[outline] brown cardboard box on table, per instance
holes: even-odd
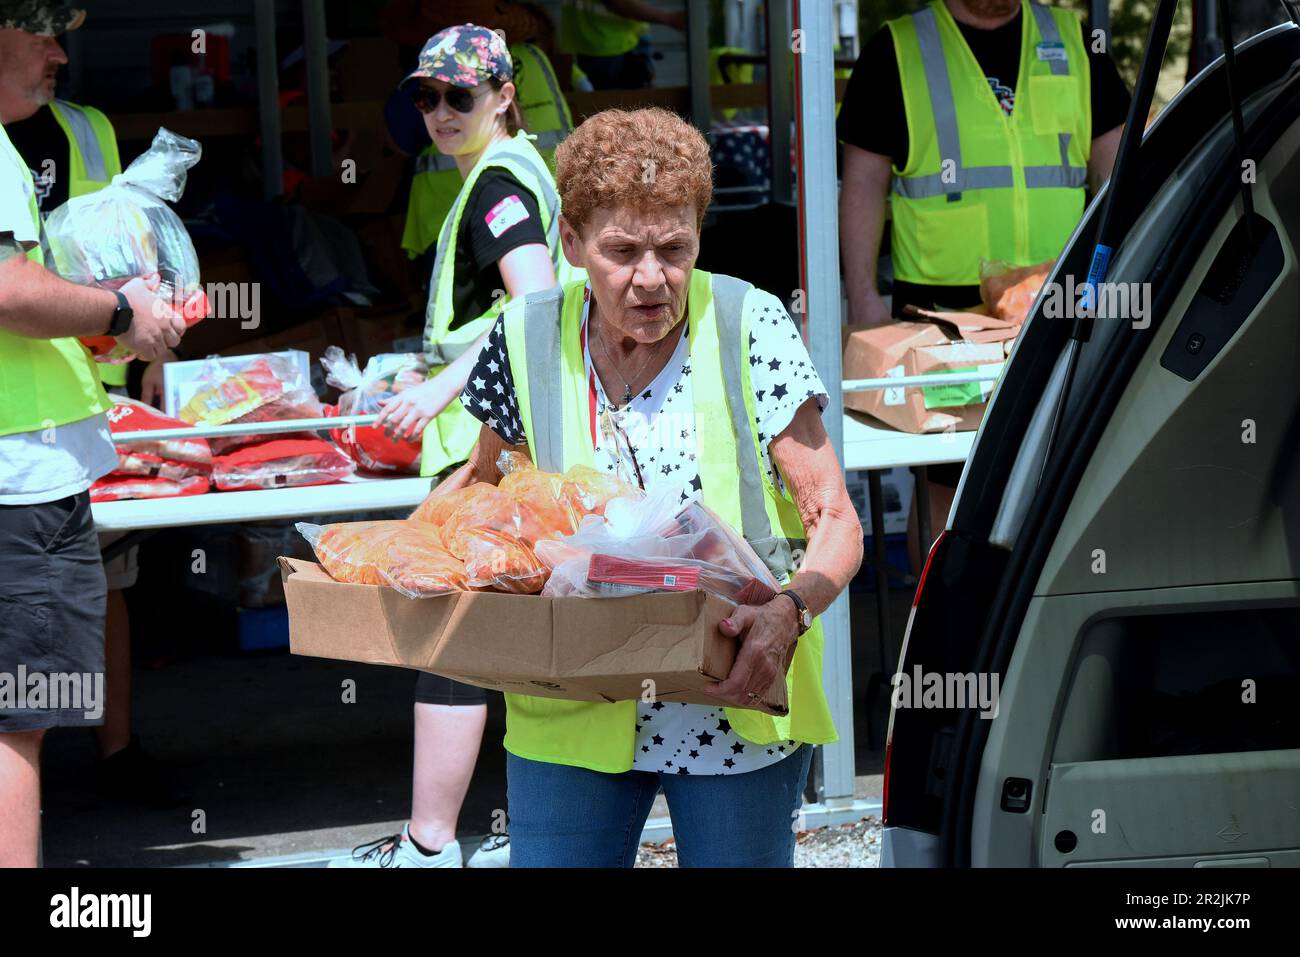
[[[845,329],[844,379],[898,377],[968,370],[994,370],[1003,363],[1021,328],[1020,324],[972,312],[930,312],[917,310],[915,320],[897,321],[877,326],[852,325]],[[979,426],[993,382],[923,388],[915,387],[844,393],[845,407],[870,414],[895,429],[913,433],[975,430]]]
[[[316,563],[281,557],[280,562],[290,619],[290,648],[294,654],[414,668],[498,691],[575,700],[610,701],[642,699],[650,679],[656,701],[720,704],[701,690],[707,683],[727,677],[739,643],[720,634],[716,625],[735,608],[731,603],[700,591],[659,593],[617,598],[554,598],[486,592],[463,592],[415,600],[387,587],[336,582]],[[788,711],[786,684],[778,679],[764,696],[760,710],[780,715]]]

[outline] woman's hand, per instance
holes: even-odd
[[[739,639],[741,643],[737,657],[726,680],[705,685],[706,692],[735,707],[755,708],[759,698],[751,698],[751,692],[761,698],[779,678],[784,677],[791,663],[798,634],[797,610],[791,599],[778,595],[762,606],[747,605],[738,607],[732,615],[719,624],[719,631],[725,636]]]
[[[415,441],[419,439],[430,421],[443,411],[462,391],[463,383],[458,388],[455,375],[447,375],[448,369],[418,386],[414,386],[386,399],[380,400],[381,411],[375,425],[383,428],[388,437]]]

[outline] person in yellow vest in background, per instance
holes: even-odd
[[[577,66],[583,71],[595,90],[641,89],[650,86],[654,78],[651,49],[645,35],[650,23],[666,25],[684,33],[687,25],[686,10],[665,10],[643,0],[562,0],[558,48],[563,52],[575,55]]]
[[[510,50],[515,72],[516,102],[521,110],[525,128],[534,139],[533,144],[553,174],[555,148],[573,128],[572,116],[549,58],[539,45],[528,42],[511,44]],[[439,230],[461,190],[463,180],[455,157],[443,153],[431,142],[416,158],[402,245],[412,259],[426,254],[436,243]]]
[[[1130,98],[1113,60],[1073,13],[1023,0],[934,0],[912,15],[892,20],[867,42],[851,76],[836,127],[844,152],[840,204],[841,258],[851,322],[875,325],[900,316],[906,306],[960,310],[980,305],[980,262],[999,261],[1022,267],[1058,257],[1085,209],[1085,186],[1098,189],[1111,173]],[[931,529],[943,529],[961,472],[960,466],[932,467]],[[877,263],[888,201],[891,205],[892,310],[877,285]],[[913,563],[930,544],[917,542],[913,508]]]
[[[76,286],[45,270],[40,243],[41,221],[32,174],[0,125],[0,606],[0,673],[15,677],[25,671],[30,680],[17,685],[25,701],[0,703],[0,867],[36,865],[40,816],[40,750],[45,731],[56,726],[96,726],[103,718],[105,580],[87,492],[92,483],[118,466],[105,413],[112,406],[80,337],[112,335],[139,357],[153,359],[180,343],[185,321],[157,296],[158,277],[131,280],[119,292]],[[0,0],[0,116],[24,98],[49,103],[62,53],[53,37],[82,25],[85,11],[42,0]],[[61,675],[80,680],[74,699],[28,700],[31,675],[46,674],[49,689],[71,690]]]
[[[15,43],[15,53],[0,59],[0,122],[4,123],[11,141],[33,175],[38,209],[43,219],[68,200],[101,190],[122,170],[115,132],[107,117],[97,109],[52,98],[55,75],[68,58],[56,39],[30,35],[26,43]],[[104,723],[95,730],[100,759],[100,785],[103,794],[165,805],[177,798],[155,763],[131,734],[130,693],[130,629],[124,590],[135,585],[138,574],[137,551],[134,547],[105,563],[108,588],[105,642],[109,696]],[[107,390],[126,395],[128,366],[98,363],[93,366]],[[101,535],[100,547],[107,547],[120,536]]]
[[[426,315],[425,350],[443,364],[432,368],[430,380],[386,400],[376,423],[393,436],[410,439],[423,434],[422,473],[433,476],[465,461],[478,438],[481,424],[458,401],[490,330],[505,303],[550,288],[577,275],[566,263],[559,243],[559,199],[550,170],[522,128],[510,51],[499,34],[482,26],[467,24],[439,31],[424,45],[417,68],[401,85],[411,93],[437,150],[455,160],[463,184],[439,232]],[[352,867],[460,867],[464,859],[455,834],[460,810],[476,764],[486,718],[486,690],[421,672],[416,683],[415,748],[411,817],[402,832],[356,848],[352,856],[330,865]],[[502,866],[509,861],[508,837],[492,834],[472,857],[470,866]]]

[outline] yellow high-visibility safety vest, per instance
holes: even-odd
[[[613,14],[600,0],[562,0],[559,36],[559,47],[562,53],[602,57],[620,56],[633,50],[648,29],[648,24]]]
[[[696,435],[703,503],[741,532],[783,585],[790,578],[795,550],[805,548],[806,533],[791,495],[775,489],[762,464],[762,446],[756,433],[748,351],[749,331],[744,304],[750,296],[778,300],[738,279],[694,270],[688,292],[689,337]],[[509,361],[520,416],[534,463],[543,470],[561,472],[577,464],[595,465],[589,429],[588,383],[580,339],[585,282],[580,280],[563,287],[517,299],[504,308],[504,322]],[[506,749],[520,757],[616,774],[633,766],[637,701],[608,703],[569,701],[507,693]],[[785,740],[821,745],[837,738],[822,684],[823,632],[819,621],[800,639],[787,678],[790,711],[783,718],[748,709],[725,708],[727,719],[738,734],[760,745]]]
[[[99,379],[90,353],[76,338],[38,339],[18,335],[0,327],[0,436],[30,432],[79,421],[109,410],[111,404]],[[13,162],[21,168],[28,194],[30,214],[36,236],[40,234],[40,217],[29,169],[0,125],[0,162]],[[29,258],[44,264],[42,250],[39,245],[28,253]]]
[[[102,112],[91,107],[78,105],[62,100],[55,100],[49,105],[53,115],[69,141],[69,164],[67,168],[69,199],[96,192],[110,184],[111,180],[122,171],[115,132],[110,122]],[[106,386],[126,387],[129,366],[103,363],[95,363],[96,370]]]
[[[943,286],[978,285],[981,258],[1027,266],[1057,257],[1083,213],[1091,139],[1090,67],[1076,14],[1022,0],[1022,52],[1014,113],[1007,118],[944,2],[936,0],[918,12],[889,22],[899,67],[909,132],[910,155],[895,158],[892,194],[894,276],[912,283]]]
[[[424,344],[434,361],[430,376],[457,358],[492,326],[507,298],[503,297],[486,312],[452,330],[454,306],[453,297],[456,252],[461,220],[477,180],[490,167],[507,170],[535,198],[558,282],[566,283],[586,274],[569,266],[562,250],[559,235],[560,201],[551,172],[525,132],[521,131],[513,138],[491,145],[465,180],[452,210],[446,217],[438,240],[427,310]],[[482,426],[455,400],[427,426],[423,435],[422,475],[433,475],[468,458]]]
[[[516,100],[523,115],[526,128],[535,137],[534,144],[553,174],[555,148],[573,129],[572,116],[550,61],[542,50],[533,44],[523,43],[510,47],[515,69]],[[462,181],[454,157],[442,155],[432,143],[418,155],[410,192],[402,246],[412,258],[423,255],[437,239],[439,228],[450,211],[461,188]]]

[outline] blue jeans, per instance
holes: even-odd
[[[814,748],[806,744],[776,764],[742,774],[687,776],[640,771],[611,774],[565,765],[534,761],[507,753],[509,820],[511,867],[633,867],[644,824],[661,787],[669,805],[680,867],[793,867],[794,828]]]

